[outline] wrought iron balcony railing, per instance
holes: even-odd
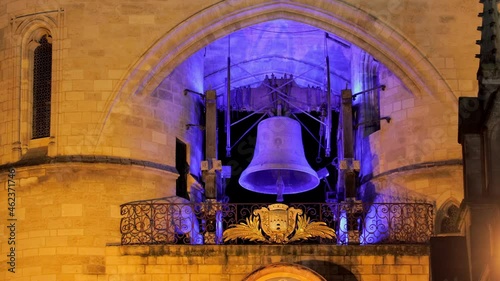
[[[287,205],[279,204],[270,205],[259,203],[254,204],[226,203],[173,203],[167,199],[160,199],[131,202],[121,205],[121,223],[122,245],[183,244],[241,244],[264,243],[297,243],[346,244],[423,244],[428,243],[433,232],[433,205],[425,203],[296,203]]]

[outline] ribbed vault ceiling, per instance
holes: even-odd
[[[278,77],[285,75],[293,75],[297,83],[302,87],[311,86],[326,89],[326,57],[329,56],[332,91],[338,93],[350,83],[352,53],[356,47],[344,40],[315,27],[288,20],[273,20],[242,29],[215,41],[202,50],[204,57],[204,73],[205,77],[204,86],[205,90],[212,89],[220,92],[225,90],[226,86],[228,59],[230,57],[230,64],[231,88],[249,85],[253,87],[259,85],[264,79],[266,75],[270,76],[273,74]]]

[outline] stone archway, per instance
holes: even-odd
[[[115,93],[115,99],[120,98],[126,99],[131,96],[152,91],[181,63],[194,53],[208,44],[237,30],[254,24],[277,19],[287,19],[315,26],[344,38],[368,52],[390,69],[414,95],[430,94],[442,99],[451,99],[457,102],[451,90],[436,69],[417,48],[394,29],[366,12],[341,2],[336,1],[326,6],[314,1],[303,0],[294,2],[261,0],[250,3],[236,3],[236,1],[224,1],[201,11],[183,22],[168,32],[139,59]]]
[[[251,273],[242,280],[245,281],[325,281],[327,280],[314,271],[308,268],[301,265],[296,264],[284,263],[276,263],[260,268]]]
[[[113,107],[121,101],[127,101],[132,97],[150,93],[178,66],[196,52],[212,42],[242,28],[256,24],[277,19],[291,20],[314,26],[337,35],[364,49],[396,75],[410,92],[416,96],[430,95],[441,100],[457,101],[452,91],[438,71],[429,61],[423,53],[395,29],[365,11],[339,1],[330,2],[326,5],[320,2],[307,0],[287,1],[257,0],[255,1],[223,1],[198,12],[171,29],[144,53],[130,69],[113,93],[99,121],[100,126],[95,129],[98,134],[102,134],[107,118],[113,110]]]

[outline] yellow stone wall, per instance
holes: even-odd
[[[5,115],[2,128],[0,163],[15,162],[20,155],[12,150],[19,146],[24,153],[30,146],[29,141],[19,137],[23,124],[19,124],[19,92],[26,87],[18,76],[23,70],[17,65],[21,56],[19,49],[27,32],[34,26],[47,26],[53,34],[55,58],[54,71],[55,113],[51,154],[101,154],[126,157],[135,156],[158,162],[158,152],[167,153],[170,140],[164,136],[171,134],[166,130],[147,130],[146,121],[136,123],[134,117],[124,118],[148,105],[140,97],[147,96],[184,60],[210,42],[243,26],[261,21],[284,17],[309,23],[345,37],[371,53],[397,75],[406,88],[416,90],[394,100],[383,98],[385,113],[401,111],[392,115],[417,119],[423,114],[428,120],[447,118],[456,112],[456,97],[476,94],[475,73],[477,65],[473,55],[479,50],[473,43],[479,36],[473,27],[478,24],[479,3],[436,3],[432,1],[353,1],[349,4],[327,1],[299,1],[295,5],[285,0],[277,4],[273,1],[228,1],[224,3],[189,1],[161,3],[143,1],[139,3],[67,1],[48,1],[5,1],[1,4],[0,27],[0,58],[2,62],[0,92],[2,111]],[[358,34],[347,31],[339,23],[325,24],[319,14],[352,21],[347,25],[361,28]],[[434,128],[419,128],[408,124],[405,128],[417,135],[414,139],[430,138]],[[457,144],[453,153],[437,149],[430,158],[456,157]],[[128,140],[107,139],[126,130],[132,131]],[[391,153],[383,149],[399,142],[381,140],[380,154]],[[446,119],[444,131],[447,135],[456,128]],[[244,9],[254,10],[255,18],[239,12]],[[310,7],[301,15],[294,14],[295,10],[305,6]],[[365,30],[376,39],[369,40],[361,30]],[[395,167],[391,160],[387,159],[386,166]],[[224,24],[220,26],[215,21],[221,18]],[[141,141],[136,140],[137,135],[142,135]],[[410,71],[414,71],[414,76],[408,77]]]
[[[368,246],[364,247],[354,246],[336,247],[321,245],[278,245],[274,246],[264,245],[189,246],[173,245],[169,246],[107,246],[106,251],[106,276],[88,280],[138,280],[213,281],[240,281],[256,270],[274,263],[287,263],[300,264],[313,270],[329,280],[390,281],[394,280],[425,281],[429,280],[429,250],[427,246]]]
[[[460,148],[456,141],[457,97],[475,95],[477,62],[473,56],[480,50],[473,43],[480,37],[475,27],[481,23],[476,16],[482,6],[476,1],[399,1],[385,0],[363,1],[354,0],[338,1],[301,0],[297,1],[202,1],[198,0],[126,2],[122,1],[22,0],[0,1],[0,165],[6,169],[33,148],[47,145],[49,157],[69,155],[90,155],[128,158],[171,166],[175,163],[175,138],[180,138],[193,146],[201,140],[198,132],[186,130],[185,124],[196,123],[197,116],[188,111],[200,100],[182,94],[183,88],[204,91],[192,82],[199,78],[197,59],[184,61],[211,42],[242,27],[267,20],[282,18],[300,21],[339,35],[368,51],[387,68],[384,82],[389,87],[381,95],[382,115],[391,115],[392,122],[370,137],[374,177],[371,181],[380,190],[386,189],[389,182],[420,194],[428,195],[438,206],[452,196],[458,200],[463,197],[461,167],[456,164],[397,172],[399,168],[427,162],[460,160]],[[178,265],[159,266],[166,258],[158,256],[122,255],[119,247],[106,247],[107,243],[119,243],[119,205],[129,201],[173,195],[176,175],[161,169],[120,163],[83,163],[77,159],[72,163],[46,163],[16,168],[17,274],[9,275],[6,262],[10,246],[2,241],[0,255],[0,280],[58,280],[82,281],[121,280],[121,270],[142,270],[136,280],[166,280],[168,273],[155,275],[145,270],[169,270],[173,274],[197,271],[191,280],[200,280],[214,274],[218,280],[239,280],[251,270],[266,263],[280,261],[295,261],[292,256],[254,254],[248,261],[259,260],[256,264],[243,265],[232,274],[225,271],[219,256],[213,257],[215,264],[184,264],[184,258],[177,259]],[[30,142],[27,131],[26,99],[28,66],[22,48],[30,34],[38,28],[49,29],[53,37],[53,128],[50,139]],[[351,268],[368,275],[361,280],[393,280],[398,274],[405,276],[407,281],[428,280],[428,259],[426,255],[399,259],[391,254],[380,262],[370,263],[371,258],[355,258]],[[191,150],[189,157],[193,171],[197,171],[202,152]],[[2,238],[8,236],[8,222],[2,211],[0,230]],[[0,193],[0,208],[7,207],[7,188]],[[3,187],[7,181],[7,171],[1,170],[0,178]],[[349,264],[351,258],[341,256],[340,264]],[[197,257],[205,262],[211,257]]]
[[[386,89],[380,93],[381,117],[390,117],[390,122],[381,119],[381,129],[368,137],[369,145],[362,147],[364,159],[361,163],[362,172],[369,166],[373,174],[364,181],[368,192],[371,187],[381,194],[391,195],[395,198],[425,200],[435,203],[438,209],[446,200],[451,200],[459,204],[463,197],[462,167],[461,160],[461,148],[457,143],[457,115],[456,111],[458,107],[454,101],[447,98],[443,99],[426,95],[416,96],[407,90],[402,82],[384,67],[381,67],[381,84],[386,85]]]
[[[0,225],[2,263],[0,265],[0,280],[78,280],[78,275],[91,275],[105,272],[105,246],[109,243],[120,243],[120,205],[127,202],[175,195],[175,185],[176,173],[136,165],[101,163],[73,163],[44,164],[35,166],[17,168],[13,179],[16,183],[10,187],[15,189],[15,203],[12,216],[7,213],[7,189],[3,190],[1,203],[4,208]],[[6,262],[6,256],[11,252],[9,247],[15,247],[15,273],[7,272],[10,267]],[[1,173],[3,188],[8,186],[6,173]],[[6,226],[15,223],[15,233],[12,235]],[[8,245],[7,240],[10,236],[14,238],[15,244]],[[13,217],[16,221],[7,221]]]

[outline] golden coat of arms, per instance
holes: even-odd
[[[314,237],[318,237],[332,239],[336,238],[335,231],[323,222],[312,222],[303,214],[302,210],[287,206],[286,204],[272,204],[267,207],[263,207],[253,212],[253,215],[246,219],[246,223],[234,224],[229,227],[223,234],[224,241],[236,240],[237,238],[268,243],[284,244],[300,240],[305,240]]]

